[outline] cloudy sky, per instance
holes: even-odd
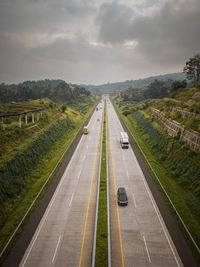
[[[200,52],[200,0],[68,0],[0,0],[0,82],[21,82],[25,80],[32,80],[60,78],[72,83],[99,84],[107,82],[121,81],[141,78],[154,75],[177,72],[181,72],[187,59]]]

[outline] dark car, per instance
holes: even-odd
[[[119,187],[117,193],[118,205],[127,205],[128,203],[128,199],[125,188],[123,187]]]

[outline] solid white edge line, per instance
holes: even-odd
[[[54,262],[57,252],[60,242],[61,238],[61,235],[60,235],[58,240],[56,248],[54,254],[52,261],[52,264]]]
[[[181,267],[180,266],[179,263],[173,248],[170,241],[168,237],[168,234],[162,220],[161,221],[161,216],[158,211],[157,205],[156,205],[152,195],[146,181],[144,177],[144,175],[141,169],[134,153],[132,149],[131,147],[131,149],[132,153],[134,158],[135,158],[136,162],[137,165],[142,177],[143,182],[150,198],[154,209],[156,213],[162,228],[164,232],[166,238],[168,242],[170,248],[177,264],[177,266]]]
[[[107,224],[108,240],[108,267],[111,267],[111,233],[110,226],[111,228],[110,221],[110,208],[109,191],[109,179],[108,162],[108,139],[107,141],[108,133],[108,120],[107,118],[108,106],[106,101],[106,151],[107,167]]]
[[[150,256],[147,245],[144,235],[143,234],[143,239],[145,246],[148,257],[149,262],[151,263],[151,260]]]
[[[156,206],[155,205],[151,195],[148,188],[146,184],[146,181],[143,180],[144,183],[147,191],[149,195],[153,205],[155,211],[157,215],[159,220],[164,232],[169,245],[174,257],[177,264],[177,266],[181,267],[180,266],[179,263],[173,248],[170,241],[167,233],[164,226],[159,214]]]

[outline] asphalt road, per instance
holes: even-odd
[[[81,266],[91,266],[91,261],[94,227],[94,222],[96,203],[96,197],[99,163],[100,151],[101,131],[103,108],[103,104],[101,104],[102,108],[94,112],[88,126],[89,134],[82,136],[80,141],[65,171],[37,229],[28,247],[19,266]]]
[[[128,149],[122,149],[120,143],[120,131],[123,131],[121,124],[111,103],[108,100],[107,109],[108,135],[108,145],[109,169],[111,225],[111,246],[112,266],[144,266],[183,266],[172,240],[170,236],[157,206],[154,200],[147,183],[131,147]],[[127,192],[129,204],[126,206],[121,207],[117,205],[116,198],[116,188],[121,186],[125,187]]]

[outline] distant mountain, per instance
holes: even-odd
[[[120,91],[131,87],[138,88],[144,87],[147,86],[155,80],[169,81],[180,80],[180,81],[186,79],[185,75],[182,73],[171,73],[173,74],[168,74],[156,76],[152,76],[147,78],[135,80],[129,80],[122,82],[110,83],[99,85],[81,85],[85,88],[94,93],[116,93]]]

